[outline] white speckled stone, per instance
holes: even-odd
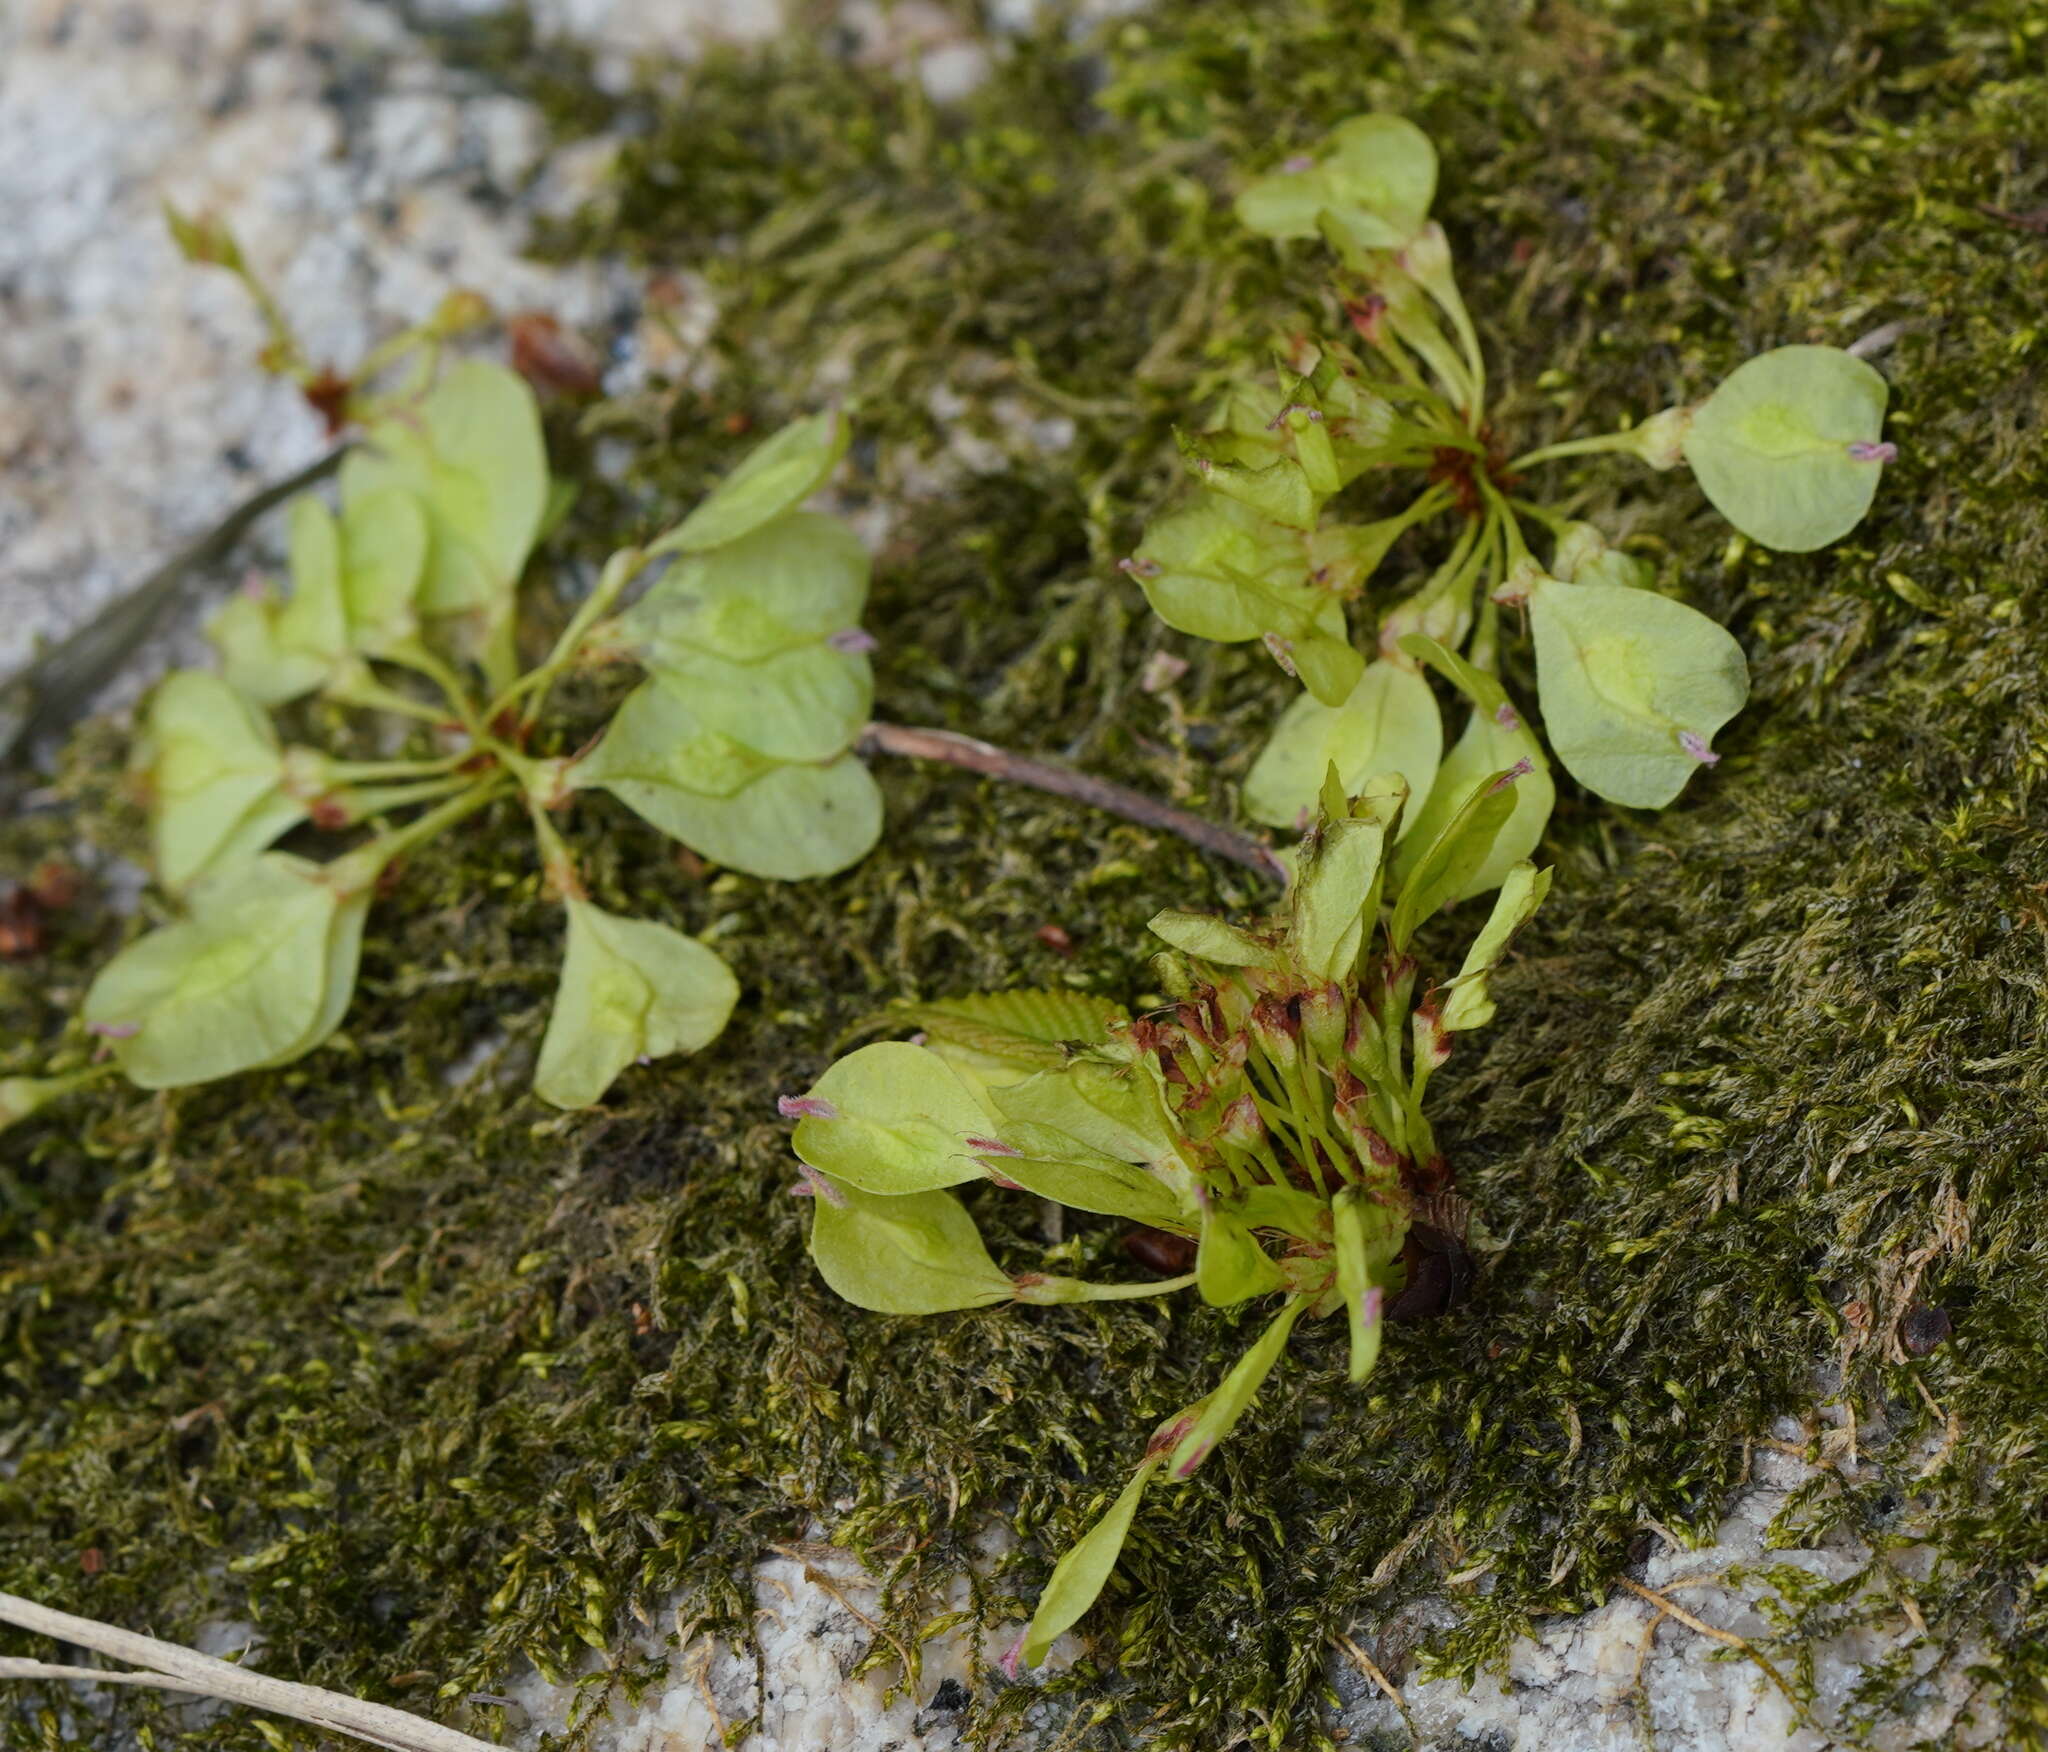
[[[27,659],[37,636],[66,633],[265,481],[290,472],[324,448],[318,419],[293,390],[255,367],[262,329],[240,290],[225,274],[184,264],[161,223],[162,201],[219,212],[294,317],[312,354],[346,364],[384,332],[427,315],[452,288],[475,287],[504,309],[545,308],[572,325],[600,324],[621,295],[616,279],[597,266],[560,271],[525,261],[522,188],[544,144],[542,125],[525,105],[467,83],[418,49],[371,0],[152,0],[146,7],[21,0],[0,16],[0,676]]]

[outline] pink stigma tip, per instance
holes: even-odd
[[[845,1208],[848,1202],[844,1191],[828,1179],[818,1174],[806,1164],[799,1164],[799,1170],[802,1177],[799,1183],[791,1188],[792,1196],[814,1196],[837,1208]]]
[[[777,1099],[777,1111],[784,1118],[803,1118],[838,1119],[838,1110],[830,1101],[813,1097],[796,1097],[782,1096]]]
[[[1497,779],[1491,788],[1489,794],[1496,794],[1509,788],[1520,778],[1534,772],[1533,762],[1527,757],[1523,757]]]
[[[1851,460],[1862,462],[1890,463],[1897,458],[1897,446],[1889,441],[1875,442],[1858,441],[1848,444],[1847,453]]]
[[[1717,764],[1721,757],[1711,749],[1706,739],[1695,732],[1687,731],[1681,733],[1679,740],[1681,748],[1690,757],[1704,765]]]

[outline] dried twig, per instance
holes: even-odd
[[[263,488],[240,503],[136,586],[0,684],[0,762],[12,760],[32,738],[64,727],[86,713],[97,694],[189,584],[192,574],[225,554],[259,516],[331,472],[351,446],[343,442],[294,473]]]
[[[1796,1695],[1768,1658],[1746,1639],[1735,1633],[1710,1625],[1665,1596],[1625,1576],[1617,1576],[1617,1583],[1657,1609],[1660,1616],[1667,1616],[1697,1633],[1737,1650],[1757,1666],[1782,1694],[1800,1720],[1807,1720],[1807,1713]],[[1658,1620],[1653,1620],[1648,1633],[1653,1636]],[[1674,1587],[1691,1584],[1679,1581]]]
[[[1985,215],[2008,225],[2040,235],[2048,236],[2048,207],[2037,208],[2024,212],[2017,212],[1986,204],[1980,204],[1977,210]]]
[[[942,730],[907,727],[878,722],[868,725],[858,745],[862,753],[885,753],[942,763],[1077,800],[1137,824],[1173,833],[1204,850],[1285,884],[1287,870],[1273,852],[1259,841],[1120,785],[1049,762],[1016,755],[969,737]]]
[[[1419,1749],[1422,1744],[1419,1732],[1403,1697],[1385,1673],[1352,1638],[1340,1632],[1333,1639],[1367,1678],[1392,1702],[1408,1730],[1412,1746]]]
[[[0,1678],[33,1678],[142,1686],[205,1696],[288,1717],[395,1752],[502,1752],[490,1743],[385,1705],[265,1675],[181,1646],[52,1609],[9,1594],[0,1594],[0,1621],[131,1664],[137,1671],[98,1670],[17,1658],[0,1659]]]

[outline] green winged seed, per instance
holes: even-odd
[[[1347,1313],[1350,1347],[1348,1378],[1354,1386],[1368,1378],[1378,1358],[1382,1336],[1383,1289],[1376,1279],[1398,1251],[1406,1228],[1406,1220],[1368,1198],[1361,1187],[1347,1186],[1338,1191],[1330,1207],[1336,1284]]]
[[[985,1177],[970,1140],[994,1140],[998,1120],[940,1057],[926,1048],[902,1042],[879,1042],[835,1062],[800,1100],[785,1105],[800,1116],[792,1145],[801,1161],[838,1182],[877,1196],[903,1196]]]
[[[418,598],[431,542],[426,515],[414,493],[400,488],[387,488],[344,497],[341,519],[341,589],[352,648],[368,656],[386,656],[409,645],[419,633]]]
[[[731,797],[704,796],[682,788],[615,782],[607,788],[650,823],[718,865],[777,880],[796,881],[836,874],[863,859],[881,836],[882,802],[874,780],[860,760],[851,754],[825,765],[782,764]]]
[[[1428,843],[1403,882],[1389,926],[1389,939],[1397,950],[1405,950],[1422,922],[1472,889],[1473,876],[1487,865],[1496,840],[1515,811],[1513,790],[1523,771],[1512,768],[1480,777],[1432,840]]]
[[[349,628],[343,586],[342,538],[339,523],[318,499],[307,493],[293,500],[288,516],[288,555],[292,586],[290,595],[275,619],[278,643],[288,650],[322,658],[330,665],[345,656],[349,643]]]
[[[1160,1110],[1154,1087],[1145,1075],[1106,1064],[1077,1061],[1061,1069],[1047,1071],[988,1090],[989,1099],[1004,1118],[1058,1129],[1095,1150],[1127,1163],[1148,1163],[1166,1160],[1175,1155],[1176,1133]]]
[[[833,759],[851,746],[868,720],[873,701],[873,675],[866,655],[815,642],[745,664],[701,650],[671,649],[651,665],[654,679],[686,701],[705,729],[721,734],[778,762],[817,762]]]
[[[1016,1653],[1016,1661],[1029,1668],[1043,1661],[1053,1642],[1090,1610],[1113,1572],[1147,1486],[1165,1458],[1162,1453],[1146,1457],[1100,1520],[1058,1561]]]
[[[352,985],[368,891],[342,892],[317,864],[274,852],[195,886],[188,917],[138,938],[103,968],[87,993],[82,1013],[88,1028],[106,1038],[128,1078],[147,1089],[183,1086],[295,1059],[312,1050],[337,1023]]]
[[[1109,1039],[1109,1024],[1127,1019],[1127,1010],[1112,1000],[1065,990],[1022,989],[893,1006],[883,1020],[925,1032],[929,1048],[989,1086],[1013,1084],[1066,1063],[1065,1043],[1096,1045]]]
[[[1202,1210],[1196,1269],[1198,1294],[1211,1306],[1229,1306],[1282,1287],[1283,1279],[1279,1268],[1236,1214],[1211,1199]]]
[[[1714,763],[1711,738],[1747,701],[1749,677],[1741,648],[1725,628],[1684,604],[1649,592],[1611,585],[1567,584],[1543,577],[1528,595],[1542,713],[1552,748],[1568,772],[1600,796],[1629,807],[1659,808],[1672,801],[1699,765]]]
[[[1333,707],[1306,696],[1289,705],[1246,779],[1243,805],[1254,819],[1273,826],[1296,827],[1315,806],[1327,771],[1333,763],[1346,790],[1354,793],[1377,775],[1399,773],[1414,796],[1427,795],[1442,755],[1442,722],[1428,683],[1414,670],[1388,661],[1370,662],[1346,701]],[[1413,816],[1400,828],[1403,835],[1412,830]]]
[[[989,1256],[971,1217],[951,1194],[937,1190],[890,1197],[872,1196],[851,1185],[827,1185],[818,1189],[809,1252],[828,1286],[849,1303],[882,1314],[926,1315],[985,1306],[1013,1299],[1014,1283]]]
[[[1268,633],[1265,644],[1283,669],[1300,680],[1310,695],[1324,705],[1338,705],[1345,701],[1362,676],[1366,659],[1345,637],[1312,630],[1289,639]]]
[[[708,728],[671,690],[650,679],[628,696],[597,746],[565,769],[569,788],[604,788],[652,825],[720,865],[779,880],[799,880],[833,874],[861,860],[879,838],[882,823],[881,796],[865,766],[850,753],[823,765],[778,763]]]
[[[839,520],[815,513],[794,512],[783,515],[708,553],[682,555],[619,620],[620,634],[649,668],[673,662],[678,651],[703,651],[743,663],[754,663],[859,626],[868,591],[870,559],[858,537]]]
[[[1056,1128],[1005,1116],[999,1148],[977,1152],[992,1176],[1021,1189],[1072,1208],[1119,1217],[1158,1228],[1185,1230],[1188,1224],[1177,1195],[1160,1180],[1142,1168],[1104,1152]],[[997,1139],[981,1139],[982,1144],[996,1145]]]
[[[722,959],[703,944],[661,923],[618,917],[578,897],[566,902],[568,933],[556,999],[541,1046],[533,1087],[542,1099],[561,1108],[582,1108],[596,1103],[627,1064],[703,1049],[723,1031],[739,995],[738,983]]]
[[[1258,465],[1239,464],[1220,458],[1203,438],[1183,432],[1177,434],[1179,446],[1190,470],[1207,490],[1248,507],[1256,515],[1303,534],[1316,526],[1325,493],[1319,492],[1298,460],[1284,455]]]
[[[849,428],[838,411],[827,411],[793,422],[752,451],[677,528],[652,545],[649,553],[709,551],[738,540],[799,505],[822,486],[838,464],[849,442]]]
[[[1327,220],[1345,241],[1363,249],[1399,250],[1423,226],[1433,202],[1438,170],[1436,153],[1427,135],[1404,118],[1366,114],[1340,124],[1315,153],[1289,159],[1279,171],[1248,186],[1237,199],[1236,213],[1250,231],[1273,238],[1304,238],[1320,235]]]
[[[373,424],[365,434],[365,445],[344,462],[341,485],[345,503],[393,488],[414,494],[428,524],[429,548],[418,597],[419,611],[429,616],[472,616],[486,629],[504,624],[511,614],[513,592],[549,506],[550,486],[537,403],[523,379],[509,369],[484,361],[467,361],[446,372],[416,407]]]
[[[1506,873],[1490,917],[1471,947],[1458,975],[1443,986],[1439,1026],[1448,1033],[1484,1026],[1493,1019],[1496,1007],[1490,991],[1490,976],[1505,955],[1516,933],[1528,922],[1550,890],[1551,870],[1539,870],[1525,861]]]
[[[1403,881],[1477,783],[1487,775],[1527,765],[1513,787],[1514,808],[1485,861],[1469,876],[1461,892],[1449,897],[1454,902],[1497,888],[1511,867],[1530,856],[1540,842],[1555,804],[1555,787],[1541,743],[1496,679],[1432,639],[1412,634],[1399,643],[1403,652],[1443,674],[1471,703],[1473,711],[1459,739],[1445,756],[1434,784],[1415,815],[1415,829],[1395,859],[1396,881]]]
[[[1870,509],[1883,463],[1893,456],[1893,447],[1880,441],[1889,388],[1872,366],[1836,348],[1791,345],[1743,362],[1692,414],[1682,441],[1683,454],[1715,508],[1748,537],[1778,551],[1805,552],[1825,546],[1851,531]]]
[[[159,882],[171,893],[181,892],[209,871],[250,860],[306,815],[303,804],[284,793],[285,760],[266,715],[222,678],[204,671],[174,670],[152,693],[134,761],[147,786],[154,865]]]
[[[1156,935],[1186,955],[1221,966],[1274,967],[1280,965],[1280,952],[1214,915],[1167,909],[1154,916],[1147,927]]]
[[[95,1080],[102,1072],[96,1067],[84,1071],[44,1078],[14,1077],[0,1078],[0,1132],[26,1120],[63,1097]]]
[[[1170,1476],[1178,1481],[1191,1476],[1242,1417],[1282,1355],[1293,1326],[1307,1305],[1308,1297],[1292,1296],[1250,1349],[1235,1364],[1174,1447],[1169,1460]]]
[[[329,665],[317,656],[287,652],[278,643],[275,631],[276,599],[267,589],[245,590],[232,597],[206,622],[205,635],[221,659],[222,671],[236,690],[261,705],[277,705],[315,691],[327,676]]]
[[[1237,500],[1205,492],[1186,505],[1150,522],[1134,556],[1122,566],[1142,587],[1153,609],[1170,627],[1218,642],[1238,642],[1312,623],[1319,604],[1308,584],[1303,533],[1268,520]]]
[[[1305,848],[1293,889],[1289,941],[1295,957],[1306,971],[1321,981],[1340,980],[1353,973],[1370,924],[1377,921],[1387,835],[1383,825],[1370,819],[1337,819],[1326,822],[1312,843]]]
[[[1654,570],[1647,561],[1610,546],[1596,526],[1583,522],[1567,523],[1557,538],[1551,575],[1566,583],[1600,583],[1647,589],[1654,582]]]
[[[565,781],[573,788],[605,787],[624,797],[623,787],[677,788],[708,797],[732,797],[775,770],[778,762],[707,726],[679,692],[650,677],[625,697],[597,744],[570,764]]]

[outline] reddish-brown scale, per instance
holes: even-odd
[[[1475,457],[1470,451],[1450,446],[1440,447],[1433,452],[1427,477],[1432,483],[1451,487],[1457,509],[1469,517],[1478,517],[1485,508],[1481,477],[1482,464],[1484,481],[1502,493],[1508,493],[1521,479],[1505,470],[1506,459],[1490,428],[1483,427],[1477,435],[1486,448],[1484,457]]]
[[[523,721],[519,711],[516,707],[508,706],[490,722],[489,729],[492,736],[521,750],[525,748],[532,731],[532,726]]]
[[[331,438],[339,434],[347,423],[346,404],[354,386],[350,380],[339,375],[328,366],[300,386],[302,397],[322,417],[326,436]]]
[[[27,959],[41,953],[45,942],[44,909],[27,887],[16,887],[0,899],[0,959],[13,960]]]
[[[1435,1199],[1448,1192],[1452,1182],[1452,1171],[1446,1158],[1440,1152],[1423,1163],[1408,1161],[1403,1164],[1402,1175],[1403,1184],[1415,1196],[1422,1199]]]
[[[1383,321],[1386,305],[1384,298],[1374,293],[1366,298],[1350,300],[1345,304],[1345,314],[1355,331],[1370,344],[1377,347],[1381,344]]]

